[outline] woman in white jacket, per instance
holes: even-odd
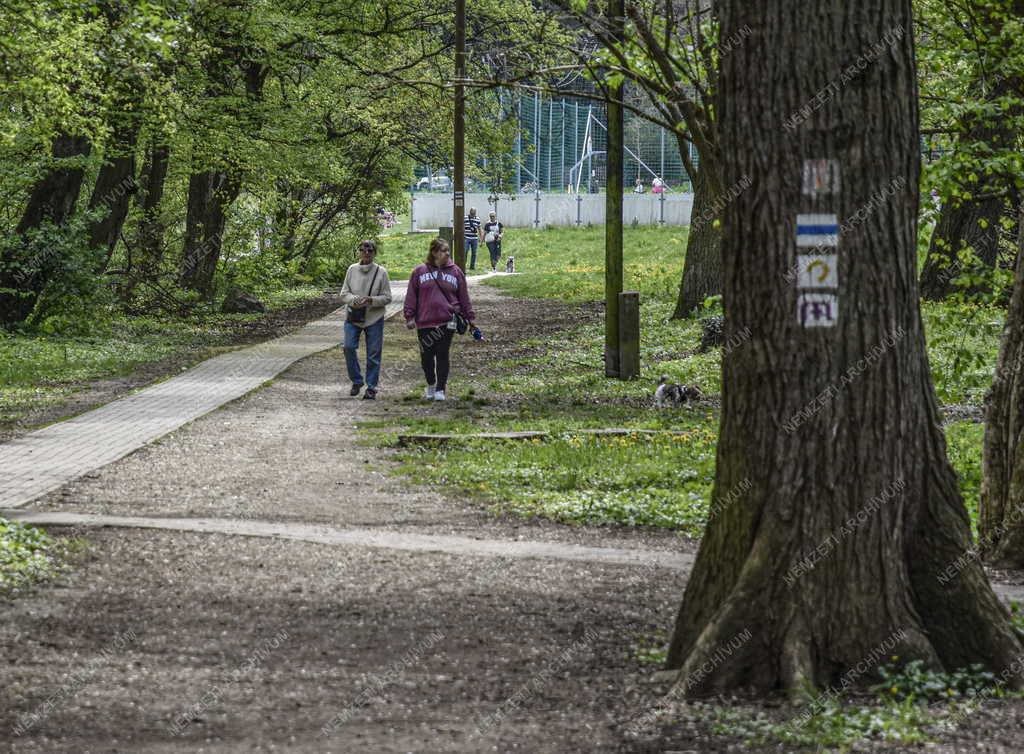
[[[365,333],[367,357],[364,399],[375,400],[380,373],[385,309],[392,299],[391,289],[387,271],[374,262],[377,250],[376,244],[368,239],[359,243],[360,262],[352,265],[348,269],[341,293],[344,302],[347,306],[343,348],[348,374],[352,384],[350,396],[358,395],[364,384],[358,356],[358,350],[360,334]]]

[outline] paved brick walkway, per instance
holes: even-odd
[[[342,308],[292,334],[212,358],[179,375],[71,419],[51,425],[0,446],[0,508],[18,508],[84,474],[104,466],[253,390],[275,377],[298,360],[339,345],[344,312]],[[400,312],[406,288],[403,281],[392,286],[394,302],[387,308],[387,317]]]
[[[175,377],[69,420],[57,423],[0,446],[0,508],[18,508],[82,475],[106,465],[253,390],[279,374],[300,359],[336,346],[340,342],[344,312],[342,308],[292,334],[210,359]],[[405,281],[392,284],[393,303],[386,309],[386,318],[397,314],[403,306],[406,285]],[[505,273],[488,273],[468,278],[471,283]]]

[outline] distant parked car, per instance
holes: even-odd
[[[417,190],[424,191],[452,191],[452,180],[447,176],[435,176],[433,177],[424,177],[419,180],[416,185]]]

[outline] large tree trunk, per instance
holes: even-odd
[[[44,174],[34,187],[23,215],[16,229],[19,235],[39,228],[47,222],[60,227],[71,217],[79,198],[86,168],[77,160],[89,155],[91,148],[89,140],[83,136],[61,134],[54,138],[52,146],[52,155],[56,164]],[[73,162],[69,166],[58,162],[65,159]]]
[[[212,297],[214,275],[222,247],[227,211],[240,193],[240,182],[226,171],[211,170],[191,175],[189,186],[185,241],[179,273],[179,282],[182,287],[199,292],[205,298]]]
[[[986,398],[985,427],[981,494],[978,523],[981,555],[999,567],[1024,568],[1024,443],[1020,442],[1024,428],[1024,203],[1019,208],[1018,255],[1015,281],[1008,310],[996,369],[991,388]]]
[[[722,411],[713,510],[679,613],[667,664],[679,670],[677,690],[689,696],[746,689],[801,692],[849,678],[866,683],[878,661],[919,659],[935,670],[980,663],[1017,687],[1022,683],[1014,662],[1024,662],[1022,648],[979,563],[971,557],[968,518],[948,459],[925,351],[916,280],[916,230],[919,165],[917,95],[910,0],[830,0],[826,2],[722,0],[720,39],[741,40],[722,56],[719,115],[724,185],[751,184],[723,212],[723,294],[727,338],[749,333],[743,344],[723,354]],[[834,213],[841,224],[893,186],[901,187],[890,200],[841,233],[838,250],[838,318],[834,327],[803,327],[795,281],[797,213]],[[801,193],[804,159],[838,160],[842,186],[831,195]],[[826,313],[807,309],[808,322]]]
[[[694,199],[683,270],[677,302],[672,319],[681,319],[687,317],[708,298],[721,294],[721,233],[716,224],[721,207],[714,190],[714,181],[710,180],[707,172],[714,168],[703,161],[694,178]],[[684,148],[685,141],[680,138],[680,149]]]
[[[73,213],[79,198],[85,173],[81,160],[89,154],[91,147],[89,140],[82,136],[59,134],[52,142],[53,166],[47,170],[31,190],[26,207],[16,229],[16,238],[5,247],[0,265],[0,326],[7,327],[21,323],[30,315],[47,280],[48,274],[58,260],[54,259],[52,250],[33,251],[26,238],[28,234],[47,225],[59,227],[65,225]]]
[[[89,204],[89,210],[101,210],[101,216],[89,224],[89,246],[102,249],[104,253],[101,270],[106,268],[115,249],[128,214],[131,198],[138,188],[135,179],[135,148],[138,132],[137,119],[133,118],[115,130],[111,153],[101,166]]]
[[[143,166],[139,207],[141,214],[136,235],[135,246],[137,258],[136,263],[139,276],[146,277],[156,273],[159,269],[163,251],[165,227],[160,215],[160,206],[163,199],[169,163],[169,147],[165,144],[158,144],[147,152]]]

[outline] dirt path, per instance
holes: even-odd
[[[94,543],[89,556],[63,583],[1,608],[2,684],[7,689],[0,720],[0,751],[87,752],[257,751],[336,752],[619,751],[628,743],[619,726],[655,702],[655,689],[643,681],[654,668],[638,655],[663,643],[683,588],[685,548],[677,535],[555,525],[499,518],[426,487],[411,489],[387,473],[386,453],[355,441],[354,423],[403,411],[458,413],[461,405],[408,403],[421,389],[414,335],[393,321],[386,326],[386,354],[381,396],[376,403],[349,398],[337,350],[305,358],[269,385],[34,503],[32,509],[57,515],[92,514],[170,519],[215,518],[214,528],[255,531],[294,526],[310,536],[291,539],[129,528],[61,530]],[[500,350],[517,337],[516,319],[537,317],[528,304],[513,306],[482,287],[476,297],[491,338],[485,345],[461,341],[458,347]],[[299,541],[332,532],[326,543]],[[477,360],[455,358],[466,369]]]
[[[133,517],[132,528],[62,528],[60,533],[92,542],[88,555],[61,583],[0,607],[0,752],[270,752],[720,752],[737,750],[735,737],[713,734],[708,723],[676,725],[666,738],[663,729],[687,710],[662,703],[664,688],[648,682],[658,665],[642,658],[664,643],[678,608],[693,544],[672,533],[561,525],[490,516],[479,506],[391,477],[386,452],[357,441],[356,423],[413,412],[459,414],[461,403],[419,404],[420,378],[414,335],[395,322],[386,324],[384,376],[378,402],[350,399],[338,350],[303,359],[267,386],[32,504],[39,514],[103,524],[96,516]],[[483,344],[459,341],[452,393],[459,395],[459,370],[481,369],[506,351],[525,329],[561,328],[590,314],[580,309],[506,300],[480,286],[474,295],[490,338]]]

